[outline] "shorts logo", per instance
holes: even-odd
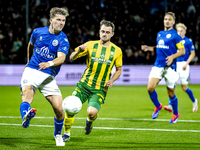
[[[52,44],[53,46],[57,46],[58,44],[58,40],[53,40]]]
[[[23,84],[25,84],[29,81],[25,79],[24,81],[23,79]]]

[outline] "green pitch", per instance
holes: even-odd
[[[176,89],[176,94],[178,98],[180,116],[176,124],[170,124],[168,123],[171,118],[171,114],[163,109],[161,110],[157,119],[153,120],[151,116],[154,110],[154,106],[149,97],[145,86],[113,86],[108,92],[105,103],[102,108],[99,114],[99,118],[93,123],[94,127],[90,135],[85,135],[84,132],[85,121],[87,116],[86,111],[87,107],[87,103],[84,104],[80,113],[75,116],[75,121],[71,133],[71,140],[67,143],[65,147],[56,147],[54,137],[53,139],[54,128],[53,111],[47,100],[43,97],[41,93],[37,92],[31,107],[37,109],[37,114],[31,121],[29,128],[24,129],[21,125],[21,120],[19,108],[21,101],[21,99],[19,87],[0,86],[0,149],[14,150],[31,149],[73,149],[77,150],[82,149],[158,149],[200,149],[200,109],[195,113],[192,112],[192,103],[188,96],[184,93],[179,84]],[[168,105],[168,100],[166,88],[165,86],[158,85],[156,89],[159,100],[163,105]],[[60,88],[64,98],[72,93],[74,86],[60,86]],[[200,85],[190,85],[189,87],[191,88],[196,98],[200,99]]]

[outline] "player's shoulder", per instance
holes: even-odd
[[[184,39],[189,42],[192,42],[192,39],[185,36]]]
[[[111,46],[115,48],[116,50],[121,51],[122,51],[120,47],[115,44],[111,42]]]
[[[100,44],[100,40],[90,40],[92,41],[88,41],[85,43],[83,44],[88,46],[86,47],[94,47],[95,44],[98,44],[96,45]]]
[[[32,31],[37,32],[43,32],[48,31],[48,27],[39,27],[37,28],[36,28]]]

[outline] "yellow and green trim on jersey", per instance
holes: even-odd
[[[105,83],[109,80],[111,76],[111,72],[114,65],[117,67],[123,66],[122,65],[122,52],[120,48],[111,42],[109,47],[104,47],[100,44],[100,40],[96,40],[98,41],[90,41],[85,43],[86,47],[85,51],[78,54],[79,55],[75,58],[78,58],[86,55],[87,57],[86,61],[87,65],[87,67],[80,80],[80,82],[82,82],[86,84],[90,87],[92,87],[99,90],[106,90],[107,88]],[[74,50],[76,51],[78,48],[78,47]]]

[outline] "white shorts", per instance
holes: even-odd
[[[149,75],[149,78],[157,78],[161,80],[164,76],[167,87],[172,88],[174,88],[179,77],[178,78],[178,73],[170,68],[171,67],[163,67],[165,68],[161,67],[163,68],[155,67],[156,66],[152,67],[151,71]]]
[[[183,62],[177,62],[177,70],[179,77],[180,80],[182,85],[184,85],[188,84],[189,74],[189,68],[190,68],[188,64],[185,71],[184,69],[183,71],[183,67],[186,63],[186,61],[181,61]]]
[[[36,92],[38,88],[39,90],[45,97],[49,95],[61,95],[61,93],[56,83],[55,77],[53,76],[38,70],[27,67],[26,67],[23,73],[21,80],[21,87],[28,85],[32,87],[35,92]]]

